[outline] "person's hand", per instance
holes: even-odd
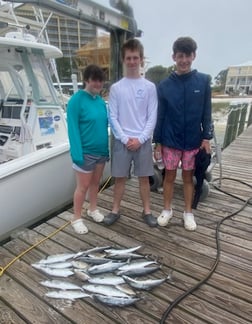
[[[162,157],[162,148],[161,144],[157,144],[154,149],[154,157],[156,161],[159,161]]]
[[[140,148],[141,144],[139,140],[137,139],[139,138],[129,138],[129,139],[126,145],[127,149],[131,151],[136,151]]]
[[[210,154],[211,152],[211,148],[210,141],[205,139],[203,141],[202,139],[201,147],[199,148],[204,149],[205,149],[206,153]]]

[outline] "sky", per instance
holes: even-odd
[[[178,37],[185,36],[190,36],[197,42],[198,48],[196,58],[193,64],[193,68],[211,75],[213,79],[217,76],[219,72],[231,66],[245,63],[252,60],[252,34],[251,30],[252,22],[252,0],[157,0],[153,1],[149,0],[127,0],[133,9],[138,28],[143,31],[143,35],[140,39],[145,49],[145,56],[149,62],[148,68],[153,66],[160,65],[167,67],[173,65],[172,54],[172,44]],[[109,8],[109,0],[92,0]]]

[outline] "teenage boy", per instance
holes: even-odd
[[[149,176],[154,175],[152,152],[152,137],[157,115],[157,96],[155,84],[140,76],[140,68],[143,64],[144,54],[144,50],[142,45],[138,39],[130,39],[123,44],[121,51],[124,66],[125,76],[120,80],[111,86],[109,97],[109,118],[112,131],[115,137],[112,150],[112,175],[115,179],[113,206],[112,211],[104,219],[104,224],[111,225],[121,216],[119,212],[121,200],[123,196],[125,188],[125,184],[132,162],[134,166],[134,175],[138,177],[140,194],[143,205],[143,220],[150,226],[157,226],[157,219],[152,214],[150,208],[150,193]]]
[[[172,204],[174,185],[177,169],[181,161],[184,194],[184,209],[183,218],[185,230],[195,231],[197,226],[192,211],[192,204],[194,189],[193,178],[195,166],[195,156],[199,150],[204,148],[210,154],[210,145],[209,141],[212,137],[211,98],[210,80],[209,76],[191,68],[193,62],[196,56],[197,44],[191,37],[180,37],[173,43],[173,53],[172,57],[175,63],[175,71],[167,78],[160,83],[158,87],[158,99],[159,101],[157,123],[154,132],[154,137],[155,147],[154,156],[162,155],[165,166],[165,176],[163,184],[164,205],[164,209],[158,218],[158,224],[161,226],[166,226],[173,215]]]

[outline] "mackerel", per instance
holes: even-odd
[[[132,262],[121,266],[118,270],[131,270],[133,269],[146,267],[153,264],[157,264],[157,262],[155,261],[143,261],[141,262]]]
[[[64,269],[54,269],[47,266],[38,266],[38,264],[32,264],[33,267],[40,270],[45,273],[52,276],[62,277],[66,277],[70,276],[74,274],[74,272],[68,268]]]
[[[133,304],[140,300],[140,298],[124,297],[106,296],[101,295],[97,294],[94,294],[93,297],[100,302],[105,304],[109,306],[113,306],[122,307],[128,306]]]
[[[125,281],[122,277],[114,275],[98,275],[96,276],[90,277],[88,280],[89,283],[95,284],[112,285],[119,285],[125,283]]]
[[[79,286],[70,282],[67,282],[59,280],[44,280],[46,281],[41,281],[40,284],[44,286],[49,288],[53,288],[65,290],[82,290],[82,287]]]
[[[127,263],[125,262],[117,262],[111,261],[104,264],[98,265],[93,266],[88,269],[88,273],[91,274],[98,274],[106,272],[112,272],[120,267],[125,264]]]
[[[46,293],[45,292],[45,296],[52,298],[65,299],[73,300],[74,301],[75,299],[82,298],[91,297],[90,295],[80,291],[72,290],[58,290],[56,291],[50,291]]]
[[[47,264],[41,264],[39,263],[40,265],[47,266],[53,269],[61,269],[70,268],[72,267],[72,263],[68,261],[66,261],[64,262],[51,263]]]
[[[143,255],[129,252],[127,253],[122,253],[118,254],[114,253],[109,253],[107,256],[108,258],[113,259],[139,259],[143,258]]]
[[[120,290],[113,286],[106,285],[88,284],[84,284],[82,287],[84,290],[89,292],[90,293],[103,294],[101,295],[120,297],[129,297],[128,295]]]
[[[136,293],[132,288],[132,287],[125,283],[124,284],[120,284],[115,286],[116,288],[130,296],[135,296],[136,294]]]
[[[85,270],[87,270],[90,265],[88,263],[78,260],[73,260],[71,263],[71,265],[75,268]]]
[[[149,267],[140,267],[127,270],[119,270],[115,273],[120,276],[124,275],[129,276],[143,276],[154,272],[160,269],[161,268],[160,264],[159,266]]]
[[[123,279],[132,287],[137,289],[146,290],[150,290],[155,287],[161,284],[167,280],[167,278],[159,279],[138,280],[131,278],[127,276],[123,275]]]
[[[75,257],[76,254],[70,253],[61,253],[63,254],[59,254],[51,255],[49,256],[45,259],[40,260],[39,263],[44,264],[48,264],[52,263],[63,262],[70,259]]]
[[[77,253],[76,254],[74,258],[81,257],[79,256],[87,255],[91,253],[98,252],[102,252],[107,249],[111,248],[111,246],[104,246],[100,247],[95,247],[84,251],[80,251]]]
[[[83,281],[87,281],[90,277],[86,272],[80,269],[74,269],[74,272],[77,278]]]
[[[108,262],[111,261],[109,258],[100,257],[84,256],[80,256],[80,257],[76,259],[76,260],[88,263],[89,264],[95,264],[93,265],[103,264]]]
[[[117,254],[117,255],[121,254],[125,254],[134,252],[142,247],[140,246],[142,245],[134,247],[133,248],[123,249],[105,249],[105,252],[111,254]]]

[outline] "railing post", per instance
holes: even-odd
[[[238,129],[237,136],[239,136],[244,130],[246,122],[246,117],[247,113],[248,103],[245,103],[241,109],[240,114],[239,126]]]

